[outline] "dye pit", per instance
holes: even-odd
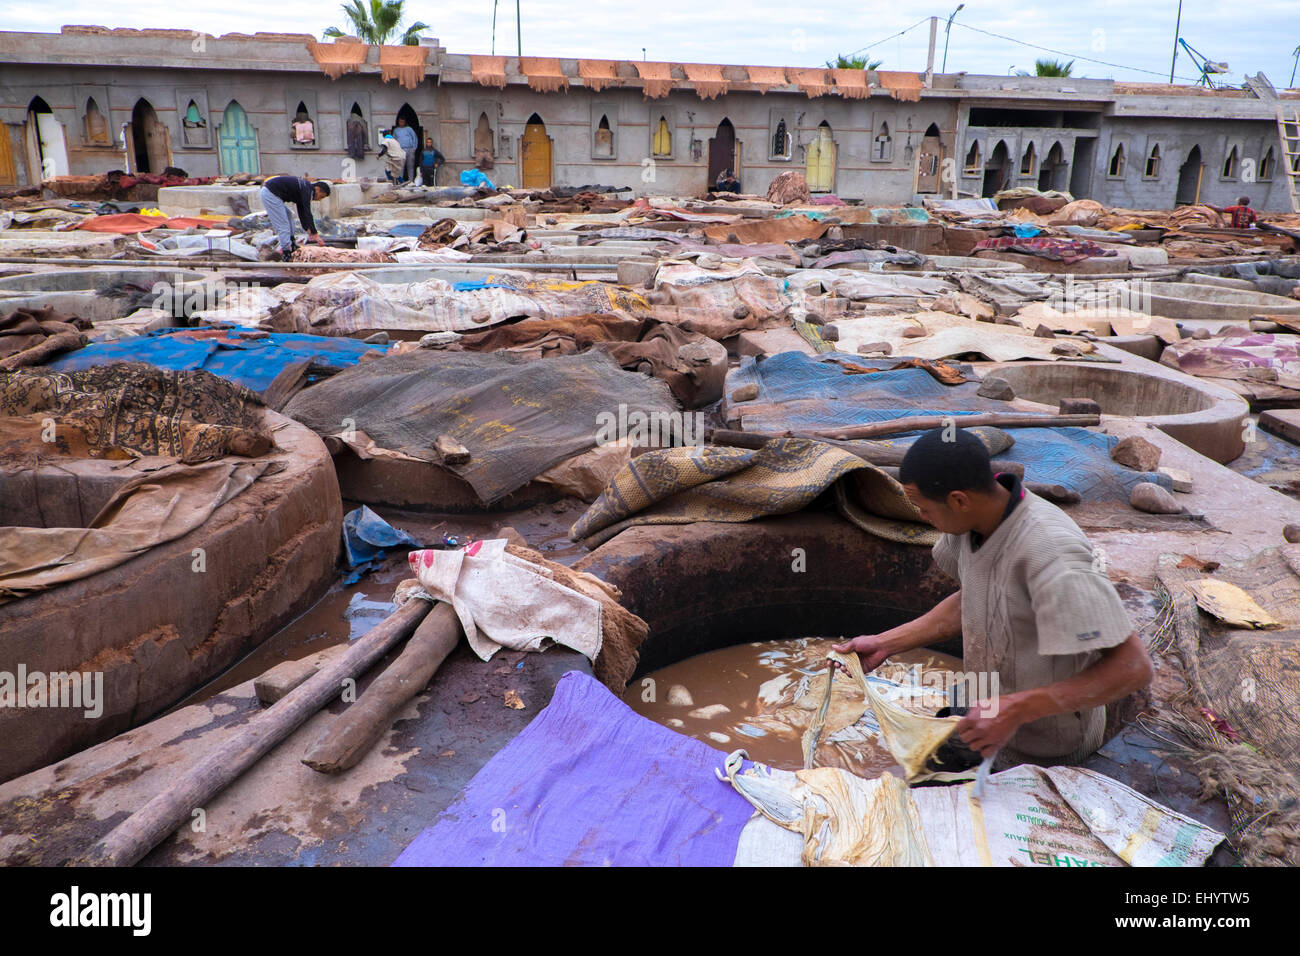
[[[826,655],[841,638],[807,637],[733,645],[684,659],[632,681],[623,695],[624,702],[638,714],[725,752],[743,748],[751,759],[780,769],[797,770],[803,767],[801,739],[823,698],[826,678]],[[888,772],[901,777],[902,769],[878,740],[854,739],[836,743],[828,733],[817,750],[817,766],[837,766],[869,778]],[[922,648],[892,656],[875,673],[903,684],[915,673],[919,685],[936,672],[961,670],[959,658]]]

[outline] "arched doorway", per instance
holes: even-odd
[[[260,165],[257,132],[249,121],[246,113],[237,101],[232,100],[224,111],[218,137],[221,172],[226,175],[237,173],[259,173]]]
[[[396,127],[396,120],[405,120],[406,125],[413,129],[416,135],[417,151],[423,148],[425,135],[425,131],[415,110],[408,103],[404,103],[395,116],[394,127]]]
[[[520,145],[521,184],[524,189],[545,189],[551,185],[552,151],[552,141],[547,135],[545,125],[539,115],[534,112],[529,119]]]
[[[824,120],[818,127],[813,140],[809,144],[806,151],[806,165],[805,176],[810,192],[832,192],[834,185],[836,162],[836,146],[831,128]]]
[[[920,145],[917,169],[917,193],[936,193],[940,192],[941,171],[943,152],[941,133],[937,125],[932,123],[925,132]]]
[[[715,185],[718,175],[730,168],[739,179],[739,172],[736,168],[736,140],[734,127],[728,119],[724,118],[718,126],[715,136],[708,141],[708,161],[706,191],[711,190]]]
[[[46,102],[40,97],[35,97],[29,105],[25,133],[29,183],[37,184],[44,180],[68,174],[69,170],[65,138],[63,128]]]
[[[1060,142],[1056,142],[1051,148],[1041,166],[1038,181],[1038,187],[1039,191],[1058,190],[1063,189],[1065,184],[1064,179],[1066,166],[1064,158],[1064,151]]]
[[[473,157],[476,166],[485,169],[493,169],[495,152],[493,130],[486,113],[481,111],[473,135]]]
[[[155,110],[147,100],[140,98],[133,108],[127,136],[128,154],[132,173],[160,173],[172,163],[168,128],[159,122]]]
[[[990,197],[1005,187],[1010,180],[1010,164],[1009,151],[1005,141],[1000,140],[992,152],[986,165],[982,188],[981,195]]]
[[[1187,158],[1180,168],[1175,201],[1175,205],[1186,205],[1198,202],[1201,189],[1203,168],[1202,154],[1198,144],[1188,153]]]

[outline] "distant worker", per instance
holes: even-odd
[[[271,227],[276,234],[282,259],[287,262],[295,247],[293,222],[287,204],[292,203],[296,206],[302,227],[307,232],[309,240],[323,246],[325,242],[318,236],[311,208],[311,201],[321,200],[330,195],[332,186],[326,181],[310,182],[307,178],[283,175],[266,180],[259,195],[268,215]]]
[[[400,185],[403,181],[406,153],[394,135],[392,130],[380,130],[381,144],[378,156],[384,159],[386,176],[389,181]]]
[[[1230,215],[1231,228],[1238,229],[1252,228],[1256,225],[1258,216],[1250,206],[1250,198],[1246,196],[1238,197],[1237,205],[1220,208],[1206,203],[1207,207],[1219,213]]]
[[[731,168],[727,168],[718,175],[715,184],[715,191],[720,192],[725,192],[740,193],[740,182],[735,176]]]
[[[960,636],[963,643],[963,668],[967,674],[988,675],[989,700],[954,701],[952,710],[962,715],[955,732],[973,753],[960,755],[966,761],[998,756],[995,771],[1024,763],[1047,765],[1080,763],[1103,743],[1105,707],[1148,684],[1154,671],[1148,654],[1132,626],[1123,603],[1082,531],[1061,509],[1025,489],[1015,473],[993,474],[986,445],[973,431],[937,428],[916,439],[902,460],[898,476],[908,499],[942,535],[931,553],[936,565],[960,587],[918,619],[877,634],[859,636],[834,647],[841,653],[856,651],[868,673],[890,656]]]
[[[437,169],[446,163],[445,157],[435,147],[431,137],[426,137],[425,146],[420,155],[421,178],[423,185],[431,187],[436,184]]]
[[[403,150],[405,155],[402,180],[410,183],[414,178],[416,164],[419,152],[419,143],[418,136],[415,130],[409,126],[404,118],[399,117],[393,135]]]

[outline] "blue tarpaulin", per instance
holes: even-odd
[[[754,808],[715,774],[727,755],[636,714],[595,679],[576,671],[562,676],[549,705],[523,731],[484,766],[449,807],[401,853],[395,866],[732,866],[741,834]]]
[[[394,527],[368,507],[362,506],[349,512],[344,516],[342,526],[345,562],[350,567],[355,567],[383,557],[388,550],[400,546],[416,549],[421,547],[420,543],[408,533]]]
[[[387,349],[347,338],[296,334],[267,333],[245,329],[217,329],[205,327],[193,329],[167,329],[106,343],[94,343],[49,362],[47,368],[59,371],[74,371],[114,362],[139,361],[161,368],[176,370],[202,369],[258,392],[263,392],[286,366],[305,359],[327,368],[340,370],[355,365],[366,352],[384,353]]]
[[[459,177],[462,185],[476,188],[483,187],[490,189],[496,188],[492,181],[480,170],[476,168],[471,168],[461,172]]]
[[[788,351],[759,361],[748,357],[727,378],[728,393],[745,384],[757,384],[759,391],[753,414],[745,414],[746,402],[735,406],[747,431],[779,434],[788,431],[803,434],[906,417],[951,415],[955,418],[979,412],[1007,411],[1007,403],[976,396],[977,382],[946,386],[921,369],[891,369],[876,373],[846,374],[843,363],[873,367],[891,367],[898,358],[873,358],[833,352],[813,356]],[[1016,443],[998,457],[1025,465],[1027,481],[1061,485],[1079,492],[1084,501],[1127,499],[1135,483],[1149,480],[1171,490],[1173,481],[1164,474],[1134,471],[1111,460],[1108,454],[1119,438],[1080,428],[1017,428],[1009,431]],[[907,447],[917,436],[891,438],[881,443]]]

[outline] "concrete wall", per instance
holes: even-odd
[[[137,101],[145,98],[169,131],[173,164],[198,177],[222,174],[218,144],[225,108],[237,100],[257,132],[261,171],[334,178],[383,177],[374,149],[378,128],[392,125],[402,104],[409,104],[448,160],[439,184],[451,184],[474,163],[473,132],[480,115],[488,116],[496,162],[489,175],[500,184],[520,185],[519,150],[526,123],[536,112],[552,141],[552,182],[572,186],[599,183],[632,186],[637,194],[700,195],[708,186],[708,143],[725,117],[734,125],[739,148],[737,171],[745,191],[762,193],[779,172],[805,166],[807,148],[822,122],[829,124],[837,150],[833,192],[883,205],[912,200],[919,143],[931,123],[940,130],[944,155],[962,193],[980,193],[984,170],[965,173],[965,159],[973,141],[981,144],[981,166],[988,165],[997,142],[1006,141],[1015,185],[1037,186],[1052,145],[1060,142],[1064,164],[1050,184],[1119,207],[1169,207],[1175,200],[1179,168],[1193,144],[1200,144],[1204,163],[1201,198],[1221,206],[1248,192],[1258,209],[1283,210],[1290,203],[1280,164],[1272,102],[1228,94],[1118,95],[1111,80],[938,75],[919,103],[899,102],[876,87],[865,101],[834,95],[810,98],[793,86],[757,93],[742,67],[723,67],[733,91],[717,99],[702,100],[685,80],[664,99],[646,100],[630,63],[617,68],[630,87],[593,92],[576,79],[577,61],[560,61],[572,79],[566,92],[537,93],[526,86],[513,57],[508,59],[505,90],[474,84],[466,55],[450,55],[431,40],[427,78],[415,91],[381,81],[374,48],[360,71],[331,82],[307,53],[305,35],[207,36],[186,31],[0,35],[0,122],[5,122],[20,183],[28,179],[23,125],[34,96],[46,100],[64,129],[72,174],[96,174],[128,165],[121,132]],[[362,108],[372,144],[364,159],[352,165],[346,158],[344,127],[353,102]],[[1035,126],[971,125],[971,108],[1041,110]],[[87,96],[93,96],[105,115],[113,146],[87,143],[84,116]],[[289,123],[300,100],[316,122],[316,146],[301,148],[290,143]],[[192,98],[208,123],[206,141],[186,146],[182,117]],[[662,114],[673,132],[670,156],[652,156],[652,131]],[[613,156],[600,156],[594,148],[596,127],[604,115],[613,133]],[[1244,181],[1269,148],[1274,147],[1274,171],[1269,181]],[[788,155],[774,155],[773,138],[780,119],[792,138]],[[1223,157],[1235,143],[1240,161],[1235,177],[1222,176]],[[1127,155],[1123,175],[1109,176],[1110,158],[1121,142]],[[1145,176],[1145,157],[1156,142],[1162,145],[1157,175]],[[883,123],[889,127],[891,145],[884,157],[872,150]],[[1037,157],[1030,173],[1020,173],[1024,151],[1032,142]]]

